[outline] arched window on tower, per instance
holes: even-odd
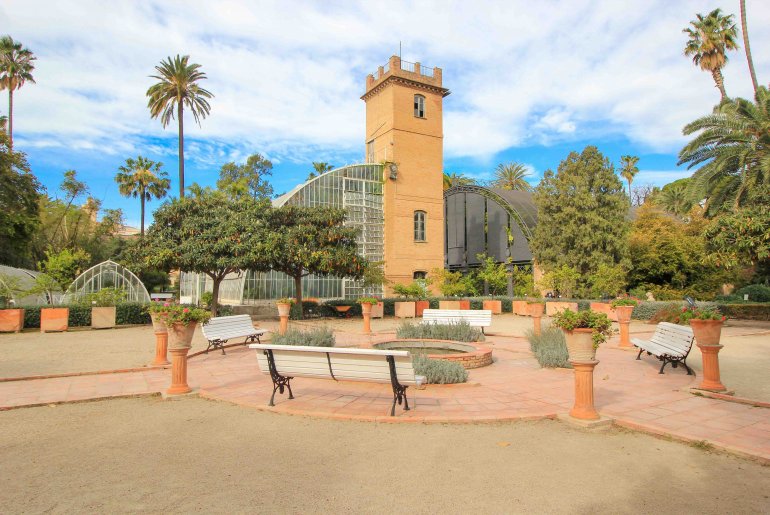
[[[422,95],[416,94],[418,95],[414,95],[414,116],[420,118],[425,118],[425,97]]]
[[[421,242],[426,241],[426,212],[422,211],[414,211],[414,241]]]

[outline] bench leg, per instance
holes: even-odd
[[[636,360],[640,360],[641,359],[641,355],[644,351],[645,350],[640,348],[639,352],[637,356]]]
[[[293,393],[291,389],[290,383],[291,377],[287,377],[279,376],[279,380],[274,380],[274,387],[271,398],[269,402],[269,406],[274,406],[274,399],[276,392],[283,394],[284,392],[284,388],[288,389],[289,395],[288,399],[294,399]]]
[[[669,361],[665,359],[662,359],[663,363],[660,369],[659,374],[664,374],[664,370],[665,366],[669,363]]]
[[[695,373],[692,370],[686,363],[686,357],[681,363],[685,366],[688,375],[693,375],[694,377]]]

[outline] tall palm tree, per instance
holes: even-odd
[[[693,121],[682,130],[685,135],[698,134],[680,151],[678,164],[688,163],[688,168],[700,166],[693,174],[688,190],[692,200],[697,202],[707,198],[706,215],[710,216],[742,206],[750,196],[751,191],[770,185],[770,93],[766,87],[760,85],[754,102],[740,98],[723,102],[713,113]]]
[[[475,180],[461,173],[457,173],[453,172],[449,174],[445,172],[443,174],[443,189],[445,190],[455,186],[470,185],[475,184]]]
[[[309,173],[306,180],[310,180],[327,172],[332,170],[333,166],[325,162],[312,162],[312,167],[313,165],[314,170]]]
[[[126,197],[140,198],[141,204],[141,221],[140,236],[144,237],[145,202],[150,201],[153,197],[160,199],[166,195],[170,187],[170,181],[166,172],[162,170],[162,163],[152,161],[141,156],[136,159],[128,158],[124,166],[120,166],[115,179],[119,186],[119,193]]]
[[[0,90],[8,89],[9,99],[8,124],[9,150],[13,151],[13,95],[14,91],[21,88],[27,81],[35,83],[32,73],[35,65],[31,62],[37,59],[29,49],[23,47],[21,43],[15,41],[9,36],[3,36],[0,40]]]
[[[491,182],[494,187],[510,190],[515,190],[531,192],[534,188],[527,182],[526,178],[530,175],[525,165],[517,162],[512,162],[504,164],[502,163],[498,165],[495,171],[495,179]]]
[[[213,94],[199,86],[197,82],[207,78],[206,74],[199,70],[200,64],[189,64],[189,55],[182,56],[178,55],[174,58],[169,57],[155,68],[159,74],[150,76],[160,81],[147,89],[148,103],[152,118],[160,117],[164,129],[175,116],[178,121],[179,159],[179,189],[180,197],[184,197],[184,140],[183,113],[184,105],[188,107],[192,113],[196,122],[200,125],[200,119],[206,117],[210,112],[210,105],[206,99],[213,98]]]
[[[724,85],[724,80],[721,70],[726,64],[728,60],[726,53],[729,50],[736,50],[738,46],[736,41],[737,37],[737,29],[732,15],[722,16],[721,9],[717,8],[705,16],[697,14],[697,19],[690,22],[691,27],[683,30],[689,37],[684,50],[685,56],[692,56],[693,62],[703,70],[711,73],[716,85],[720,92],[722,101],[727,97]]]
[[[629,198],[630,200],[632,195],[631,186],[634,177],[639,171],[638,167],[636,166],[639,161],[639,157],[635,156],[625,155],[621,157],[621,167],[620,174],[623,178],[627,180],[629,189]]]
[[[758,89],[758,83],[754,67],[753,59],[751,53],[747,25],[745,0],[740,0],[740,8],[741,24],[744,47],[747,59],[749,69],[752,80],[755,96]]]

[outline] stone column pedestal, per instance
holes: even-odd
[[[156,349],[155,358],[152,364],[154,366],[159,366],[168,365],[169,363],[167,356],[168,342],[168,332],[155,332],[156,342]]]
[[[372,305],[367,303],[361,303],[362,310],[363,322],[363,330],[365,334],[371,334],[371,327],[370,323],[371,321],[371,317]]]
[[[533,315],[533,329],[534,335],[539,336],[541,333],[541,316],[539,315]]]
[[[171,385],[167,391],[167,394],[172,395],[184,394],[193,391],[187,384],[187,355],[189,351],[189,348],[172,348],[170,351],[172,359],[172,381]]]
[[[279,334],[282,335],[286,333],[288,326],[288,322],[289,316],[287,315],[281,315],[280,317]]]
[[[595,367],[600,361],[581,361],[569,360],[574,369],[575,385],[575,402],[573,407],[568,414],[572,417],[583,420],[598,420],[600,417],[594,406],[593,383],[593,373]]]
[[[698,343],[697,345],[700,349],[702,354],[703,374],[703,379],[698,388],[716,392],[722,392],[728,390],[721,382],[718,356],[719,352],[724,346],[720,344],[712,345],[706,345]]]
[[[615,309],[616,312],[620,330],[620,338],[619,347],[624,348],[631,348],[632,346],[629,336],[630,330],[629,332],[631,317],[634,306],[617,306]]]

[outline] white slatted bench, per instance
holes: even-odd
[[[686,359],[691,349],[694,339],[691,327],[664,322],[657,324],[655,332],[650,340],[643,340],[636,338],[631,339],[632,344],[640,349],[636,359],[641,359],[641,354],[646,351],[648,355],[653,355],[663,362],[659,372],[661,375],[667,363],[671,363],[673,368],[677,368],[679,362],[685,367],[688,375],[695,375],[686,363]]]
[[[229,339],[245,337],[244,343],[256,341],[260,343],[260,336],[264,334],[265,330],[254,328],[250,315],[244,314],[242,315],[236,315],[212,318],[205,324],[201,327],[203,335],[208,341],[208,345],[206,353],[211,349],[221,349],[223,354],[225,354],[224,345]]]
[[[492,310],[453,310],[431,309],[424,309],[422,323],[443,324],[456,324],[462,321],[466,322],[473,327],[480,327],[483,333],[485,327],[490,327],[492,323]]]
[[[403,401],[405,411],[410,410],[405,390],[410,385],[420,385],[426,381],[424,377],[415,375],[410,353],[406,351],[320,347],[314,346],[296,346],[265,344],[252,344],[248,346],[256,351],[259,367],[262,373],[270,375],[274,386],[269,406],[274,406],[274,399],[276,392],[284,393],[284,388],[288,389],[290,399],[294,399],[290,381],[296,377],[332,379],[336,381],[349,380],[382,383],[391,383],[393,391],[393,403],[390,416],[394,416],[396,403],[401,405]]]

